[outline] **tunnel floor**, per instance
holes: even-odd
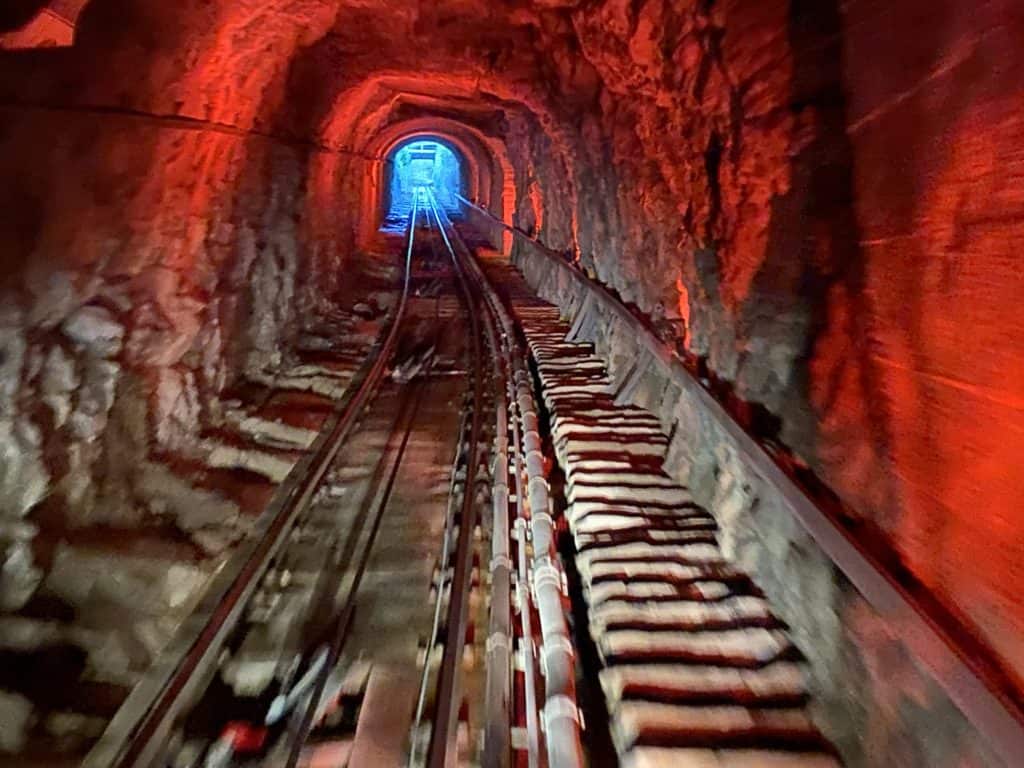
[[[347,311],[332,307],[308,326],[279,365],[254,372],[226,395],[223,426],[204,433],[205,459],[164,456],[169,476],[190,479],[192,494],[177,487],[198,519],[191,541],[219,556],[212,562],[152,529],[148,543],[118,538],[117,568],[101,531],[53,534],[56,575],[16,619],[2,619],[24,648],[2,649],[2,686],[31,702],[41,715],[27,730],[28,746],[0,765],[99,765],[96,751],[128,712],[150,717],[139,692],[158,688],[164,645],[137,656],[147,621],[160,623],[159,641],[172,651],[188,647],[219,607],[209,601],[219,580],[255,561],[237,559],[265,533],[262,516],[301,494],[288,478],[308,470],[363,381],[374,351],[389,343],[388,318],[403,309],[384,377],[309,493],[313,496],[248,598],[218,657],[205,660],[202,689],[182,704],[160,753],[176,767],[281,765],[312,766],[430,765],[438,742],[434,729],[450,709],[452,762],[478,765],[493,672],[488,662],[499,642],[482,629],[492,623],[494,557],[484,571],[496,533],[486,515],[495,482],[482,449],[469,447],[465,423],[496,415],[469,396],[474,387],[495,387],[508,364],[492,357],[473,362],[474,336],[467,318],[489,306],[495,328],[503,306],[513,324],[503,338],[524,349],[539,406],[543,458],[558,537],[555,560],[566,638],[550,638],[537,590],[550,561],[517,574],[534,588],[520,593],[507,645],[536,648],[510,666],[508,725],[522,762],[528,689],[537,697],[538,715],[572,700],[579,765],[676,768],[680,766],[834,768],[843,764],[838,743],[851,735],[818,700],[832,695],[811,672],[811,661],[757,579],[723,552],[716,499],[705,508],[692,488],[677,482],[668,435],[656,411],[635,402],[647,362],[637,354],[627,368],[601,352],[582,309],[574,323],[534,292],[520,272],[463,221],[454,226],[435,202],[434,215],[411,229],[416,239],[381,234],[379,272]],[[551,694],[545,655],[566,647],[571,640],[572,691]],[[465,502],[479,517],[466,535],[450,494],[466,477],[468,461],[482,473]],[[117,602],[163,589],[179,590],[126,623]],[[408,246],[410,266],[407,303],[396,291],[394,263]],[[222,496],[238,508],[236,529],[208,522]],[[403,230],[416,211],[437,198],[428,185],[415,186]],[[446,668],[459,680],[449,701],[441,695]],[[516,487],[515,504],[527,510],[533,497]],[[479,264],[478,297],[467,286]],[[526,562],[539,551],[516,543]],[[55,673],[64,679],[59,695],[51,688]],[[529,432],[521,409],[512,421]]]
[[[442,221],[439,205],[435,222],[426,219],[412,248],[408,298],[387,377],[330,463],[310,505],[271,564],[226,643],[203,694],[182,711],[168,755],[179,765],[196,765],[225,750],[225,765],[286,764],[291,754],[302,764],[377,765],[424,764],[437,745],[431,730],[449,705],[439,696],[455,630],[466,644],[454,666],[461,680],[452,733],[458,764],[475,765],[488,686],[487,583],[480,575],[492,530],[487,522],[475,524],[464,555],[448,549],[463,538],[460,522],[450,531],[453,458],[463,444],[462,422],[471,360],[466,308],[459,303],[455,269],[444,251],[449,241],[481,243],[469,228]],[[497,287],[527,344],[544,405],[548,459],[559,463],[564,481],[554,487],[562,553],[571,567],[562,609],[577,620],[572,632],[582,705],[592,718],[582,742],[592,765],[679,766],[681,761],[717,760],[722,765],[838,766],[833,749],[806,712],[810,692],[800,665],[802,657],[757,586],[716,548],[716,521],[665,473],[662,463],[667,440],[653,414],[615,401],[616,386],[591,344],[574,342],[557,309],[537,298],[506,259],[477,246],[484,279]],[[258,451],[226,430],[211,437],[221,474],[195,476],[213,494],[233,489],[254,514],[274,507],[276,485],[323,440],[316,437],[327,415],[361,380],[352,366],[368,349],[351,343],[354,327],[385,336],[383,320],[359,323],[359,313],[332,313],[333,320],[304,337],[305,360],[245,385],[258,410],[231,400]],[[51,738],[48,747],[20,755],[20,765],[75,764],[76,749]],[[452,629],[459,569],[441,556],[465,558],[465,627]],[[172,621],[200,628],[203,578]],[[521,681],[508,694],[515,697],[509,728],[522,716]],[[286,707],[287,718],[260,724],[261,712]],[[436,198],[421,185],[411,203],[420,208]],[[387,236],[381,242],[394,253],[405,248],[405,239]],[[544,691],[540,669],[527,666],[522,672]],[[377,291],[379,304],[395,306],[395,293]],[[143,676],[134,694],[150,685],[159,664]],[[303,704],[314,690],[325,691],[322,705]],[[259,472],[269,473],[259,494],[250,488]],[[93,711],[88,722],[98,737],[103,717]],[[450,588],[439,591],[437,578],[451,569]],[[302,722],[309,735],[296,742],[292,735]],[[250,479],[228,485],[225,472]],[[137,706],[128,697],[118,716]],[[536,612],[532,632],[545,628]],[[169,646],[190,642],[179,634]],[[79,733],[78,751],[90,745]]]

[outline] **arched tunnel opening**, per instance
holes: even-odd
[[[430,190],[440,205],[450,217],[459,218],[461,207],[460,200],[464,187],[465,160],[460,158],[458,150],[449,146],[440,138],[418,138],[408,140],[395,148],[386,161],[390,178],[385,182],[382,209],[387,212],[384,217],[384,230],[402,228],[410,213],[413,203],[413,196],[422,190]]]
[[[0,501],[0,767],[485,766],[1007,768],[1024,755],[1024,601],[1021,597],[1024,393],[1021,171],[1024,22],[1013,2],[778,0],[409,0],[179,0],[18,0],[0,10]]]

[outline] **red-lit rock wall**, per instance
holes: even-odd
[[[283,86],[287,57],[258,66],[267,45],[296,46],[301,25],[293,20],[261,34],[251,50],[239,44],[224,58],[221,40],[246,33],[229,18],[198,15],[195,31],[167,17],[183,9],[159,8],[151,14],[131,13],[130,4],[106,3],[86,9],[75,49],[4,54],[2,90],[0,247],[3,281],[0,518],[5,567],[0,593],[5,610],[24,603],[42,575],[30,542],[40,518],[70,526],[133,526],[149,521],[143,468],[169,454],[188,459],[202,449],[198,434],[222,420],[220,395],[246,371],[273,370],[300,324],[313,318],[317,296],[329,293],[331,282],[316,283],[317,275],[337,273],[346,266],[333,226],[305,211],[338,209],[339,189],[331,183],[328,156],[310,141],[274,136],[254,123],[261,109],[273,115],[273,83]],[[137,25],[107,25],[106,15],[121,9]],[[150,45],[159,29],[167,31],[163,47]]]
[[[597,74],[595,106],[580,115],[571,178],[578,205],[564,214],[552,200],[540,216],[523,199],[520,222],[556,250],[565,250],[564,227],[571,226],[582,265],[656,318],[684,319],[686,347],[739,399],[768,410],[752,423],[791,448],[849,505],[863,540],[882,558],[903,566],[994,651],[1019,684],[1024,667],[1024,609],[1013,591],[1024,550],[1024,530],[1017,510],[1024,496],[1016,461],[1024,448],[1024,347],[1020,344],[1024,283],[1016,257],[1024,235],[1020,104],[1023,26],[1019,6],[1007,0],[978,4],[847,2],[648,2],[561,3],[572,22],[573,42],[560,39],[552,23],[539,23],[540,35],[553,51],[574,45]],[[539,188],[559,186],[530,147]],[[568,60],[553,53],[556,94],[570,71]]]
[[[27,48],[68,46],[72,44],[74,33],[74,27],[71,22],[47,10],[41,12],[24,27],[13,32],[0,34],[0,49],[23,49]]]
[[[1017,511],[1024,492],[1015,461],[1024,450],[1021,278],[1015,259],[1024,231],[1021,177],[1022,15],[1013,0],[972,3],[858,0],[537,0],[501,4],[480,0],[276,0],[272,2],[92,0],[81,13],[72,49],[4,53],[0,66],[0,170],[9,181],[0,191],[0,243],[12,353],[3,358],[4,416],[18,456],[41,456],[65,440],[49,411],[75,413],[78,382],[87,371],[139,395],[156,419],[185,429],[191,415],[166,402],[201,403],[188,388],[212,388],[245,366],[270,363],[297,315],[342,285],[357,241],[376,136],[407,121],[449,120],[465,124],[484,146],[503,145],[514,178],[495,182],[514,189],[516,223],[552,248],[565,253],[679,335],[688,352],[757,416],[751,423],[791,448],[849,505],[866,541],[899,560],[1021,673],[1024,613],[1011,591],[1024,547]],[[61,357],[92,353],[64,330],[81,307],[119,342],[116,362],[103,349],[69,367]],[[100,448],[43,464],[47,477],[99,462]],[[102,396],[82,413],[106,410],[108,383],[97,383]],[[28,414],[25,404],[48,400],[47,410]]]
[[[1024,478],[1018,466],[1024,450],[1024,282],[1020,256],[1024,251],[1024,80],[1019,76],[1024,66],[1024,12],[1013,0],[970,4],[951,2],[886,4],[859,0],[846,7],[844,83],[849,94],[847,130],[852,148],[861,273],[856,283],[837,286],[829,299],[830,325],[818,340],[812,365],[813,401],[822,414],[819,453],[836,487],[878,526],[916,577],[960,610],[1024,681],[1024,607],[1017,589],[1024,550]]]
[[[0,10],[0,49],[20,49],[70,46],[73,42],[77,18],[88,0],[8,0]]]

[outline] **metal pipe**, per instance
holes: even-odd
[[[535,703],[530,701],[533,653],[529,598],[525,594],[531,568],[534,578],[534,598],[541,624],[543,670],[546,679],[544,714],[547,768],[582,768],[584,763],[575,690],[575,656],[563,607],[562,571],[557,551],[554,523],[550,514],[550,499],[544,471],[543,447],[539,431],[539,420],[533,395],[532,381],[515,338],[512,321],[473,259],[467,259],[468,271],[473,273],[491,309],[498,317],[506,332],[506,346],[510,362],[510,404],[518,410],[523,433],[516,418],[511,419],[514,437],[518,515],[516,523],[520,576],[518,585],[524,637],[524,649],[527,653],[527,718],[536,717]],[[524,501],[529,503],[529,525],[534,547],[532,563],[526,562],[527,529]],[[527,493],[524,497],[524,473]],[[532,732],[528,722],[528,736]]]
[[[556,530],[550,511],[549,486],[543,472],[544,467],[541,438],[537,427],[539,421],[533,399],[532,384],[520,355],[515,355],[513,364],[524,425],[523,446],[526,456],[531,527],[533,542],[533,590],[541,626],[541,657],[545,683],[544,725],[549,768],[579,768],[584,763],[575,688],[575,654],[563,605],[563,575],[557,550]]]
[[[507,401],[509,405],[509,421],[513,435],[513,472],[516,488],[516,521],[514,527],[517,544],[518,577],[516,585],[522,635],[521,655],[524,672],[524,703],[527,739],[527,763],[532,768],[540,764],[541,729],[537,702],[536,679],[536,656],[533,644],[532,603],[529,587],[530,575],[528,552],[528,524],[524,504],[524,486],[523,481],[525,466],[522,457],[516,390],[511,374],[513,328],[511,319],[500,303],[496,302],[493,293],[485,292],[487,303],[501,325],[502,359],[506,372],[505,380]]]
[[[519,426],[513,417],[512,425],[516,449],[514,456],[517,516],[515,527],[517,543],[517,562],[518,568],[517,595],[522,633],[522,647],[524,674],[524,689],[526,725],[528,748],[528,766],[535,768],[538,764],[540,749],[540,729],[537,707],[536,681],[530,594],[528,585],[530,577],[527,553],[528,545],[527,538],[528,524],[523,504],[523,468],[521,459]]]
[[[553,695],[548,697],[544,710],[544,720],[547,743],[549,765],[553,768],[583,765],[583,758],[579,735],[582,725],[575,699],[568,696]]]
[[[481,367],[483,363],[483,331],[468,277],[445,231],[443,218],[432,193],[427,189],[427,201],[437,221],[440,233],[450,254],[471,326],[469,344],[472,351],[471,358],[476,369],[473,378],[473,405],[470,418],[470,432],[465,484],[459,523],[459,530],[447,617],[447,635],[439,671],[436,698],[437,704],[426,765],[432,768],[442,768],[448,764],[454,754],[461,694],[461,661],[465,644],[465,635],[469,617],[469,599],[472,588],[472,560],[477,513],[474,496],[475,482],[479,459],[478,451],[482,420],[483,381]]]

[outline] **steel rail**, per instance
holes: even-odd
[[[374,475],[372,498],[368,500],[374,511],[370,531],[360,554],[342,606],[335,614],[326,660],[316,677],[312,693],[308,697],[301,718],[286,740],[286,759],[283,768],[295,768],[299,763],[301,752],[315,724],[316,716],[330,675],[338,663],[350,633],[363,577],[373,551],[374,544],[408,443],[423,396],[423,386],[413,382],[416,391],[411,400],[403,400]],[[418,204],[414,201],[405,259],[410,271]],[[394,453],[382,493],[377,491],[383,473],[388,470],[388,459]],[[401,430],[402,437],[397,447],[393,446],[396,435]],[[345,569],[346,574],[351,571],[351,563]]]
[[[326,662],[320,670],[312,693],[308,699],[298,726],[290,735],[287,746],[287,757],[283,768],[295,768],[299,763],[301,752],[315,723],[317,713],[330,675],[339,662],[347,641],[358,601],[359,591],[402,463],[424,395],[424,383],[415,381],[410,385],[416,390],[410,400],[402,404],[381,458],[380,468],[387,471],[387,480],[381,493],[375,493],[371,502],[375,511],[368,536],[354,572],[344,602],[334,621],[334,631],[331,636]],[[399,431],[402,436],[396,447],[394,443]],[[387,460],[393,455],[388,472]]]
[[[447,235],[439,209],[432,193],[427,189],[427,203],[438,224],[438,230],[450,255],[470,324],[470,356],[473,369],[473,388],[472,411],[464,488],[446,624],[446,639],[439,672],[435,699],[436,703],[426,764],[430,768],[445,768],[454,750],[460,704],[460,669],[468,620],[472,570],[474,531],[476,524],[475,483],[479,460],[478,450],[482,428],[484,395],[482,370],[483,360],[481,322],[477,312],[477,302],[463,268]]]
[[[469,447],[464,439],[471,415],[463,411],[457,433],[458,437],[452,465],[442,538],[442,545],[436,582],[436,597],[431,627],[419,684],[416,708],[410,731],[410,749],[406,763],[408,768],[412,768],[418,764],[420,744],[419,733],[426,707],[426,702],[431,676],[430,656],[439,634],[446,592],[449,587],[448,565],[451,555],[452,535],[455,524],[455,516],[456,488],[459,483],[457,476],[459,465],[464,461],[468,462]],[[440,296],[435,303],[435,320],[440,323]],[[431,240],[431,249],[434,256],[439,255],[435,240]],[[470,490],[463,486],[463,494]]]
[[[287,756],[282,768],[295,768],[299,763],[302,750],[315,724],[315,720],[330,674],[340,659],[349,635],[358,603],[359,591],[402,462],[426,388],[422,381],[413,381],[411,385],[415,391],[410,403],[405,403],[401,406],[379,466],[379,471],[387,471],[388,457],[394,455],[383,491],[375,494],[371,502],[375,510],[367,540],[360,555],[343,603],[332,622],[334,627],[325,664],[319,670],[312,695],[308,697],[301,720],[288,738]],[[439,332],[439,316],[435,314],[435,342]],[[431,251],[437,256],[436,240],[430,238]],[[399,431],[402,435],[398,447],[392,446]],[[455,480],[454,471],[449,492],[451,498]],[[408,257],[411,263],[412,241],[411,237]],[[463,429],[460,424],[460,443]],[[426,224],[429,226],[429,213]]]
[[[500,321],[505,337],[513,389],[511,400],[520,418],[513,421],[516,449],[519,520],[518,525],[520,568],[529,574],[520,579],[520,588],[525,591],[532,575],[533,601],[539,615],[544,686],[544,755],[548,768],[582,768],[584,759],[580,735],[582,725],[577,705],[575,685],[575,652],[564,610],[563,572],[557,548],[555,527],[550,508],[549,488],[545,474],[539,417],[525,355],[516,335],[514,322],[480,267],[453,226],[453,235],[465,255],[466,267],[491,314]],[[533,633],[529,616],[530,602],[523,600],[524,648],[532,656]],[[536,732],[537,703],[527,701],[528,737],[530,749],[536,749],[536,741],[530,734]],[[532,559],[525,567],[527,518],[533,546]],[[532,658],[528,658],[527,681],[532,673]],[[528,519],[523,513],[524,500],[530,506]],[[522,488],[524,469],[526,477],[526,494]]]
[[[681,385],[732,441],[753,472],[774,490],[789,511],[863,597],[884,618],[968,720],[1008,765],[1016,764],[1024,753],[1024,710],[1001,689],[996,672],[988,670],[985,660],[976,658],[962,645],[946,622],[886,567],[777,463],[767,448],[738,423],[683,363],[681,359],[603,285],[588,277],[576,266],[523,231],[504,222],[490,212],[458,194],[458,199],[502,230],[512,234],[624,324],[666,378]]]
[[[278,490],[250,540],[222,570],[204,594],[197,614],[209,613],[199,627],[187,620],[151,668],[151,673],[136,686],[82,764],[82,768],[145,768],[158,759],[161,748],[187,701],[215,667],[220,651],[244,614],[244,610],[269,567],[282,548],[300,515],[306,510],[327,469],[347,439],[362,412],[376,392],[395,347],[407,303],[411,274],[411,258],[418,205],[417,197],[410,215],[403,284],[400,298],[384,341],[375,345],[353,381],[354,385],[315,441],[311,454],[296,464]]]
[[[414,768],[418,756],[418,746],[417,735],[423,719],[430,676],[430,654],[439,632],[445,591],[448,587],[447,566],[454,522],[454,506],[457,470],[463,453],[462,447],[467,425],[464,413],[458,431],[458,441],[453,459],[442,541],[442,549],[436,583],[436,596],[433,617],[419,688],[414,718],[410,731],[410,751],[407,763],[408,768]]]

